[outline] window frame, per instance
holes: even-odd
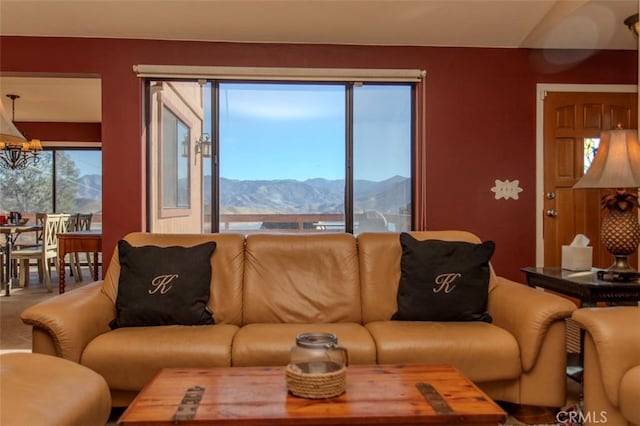
[[[57,183],[58,165],[57,152],[62,151],[92,151],[99,152],[102,159],[102,145],[99,143],[84,143],[72,144],[56,142],[52,142],[42,141],[43,149],[41,155],[46,153],[51,155],[51,183],[50,187],[51,197],[51,209],[43,209],[55,213],[62,213],[58,211],[58,192]]]
[[[354,234],[355,230],[354,201],[354,119],[353,113],[354,103],[354,89],[363,85],[410,85],[411,95],[411,125],[410,146],[411,166],[409,170],[411,190],[411,225],[415,224],[415,207],[417,203],[415,199],[415,153],[418,142],[416,129],[418,120],[416,98],[418,90],[417,83],[408,81],[376,81],[356,82],[350,81],[274,80],[226,80],[216,79],[207,81],[211,86],[211,109],[213,142],[212,153],[213,151],[211,169],[212,207],[210,228],[212,233],[221,233],[220,214],[220,190],[219,186],[220,178],[220,136],[219,107],[218,98],[221,84],[231,83],[262,84],[283,84],[318,85],[327,84],[345,86],[345,154],[343,167],[345,171],[344,212],[344,232]]]
[[[191,171],[189,166],[192,158],[192,135],[193,123],[179,111],[179,109],[170,101],[164,98],[161,94],[158,98],[158,130],[159,146],[158,159],[159,163],[157,180],[159,184],[158,203],[158,212],[159,218],[170,218],[190,216],[192,214],[191,189]],[[187,127],[189,134],[189,144],[188,155],[186,158],[187,166],[187,189],[188,207],[181,206],[171,207],[165,207],[164,178],[164,169],[163,167],[165,154],[164,133],[164,122],[165,108]],[[179,178],[176,179],[176,198],[178,196]],[[178,153],[178,158],[185,158]],[[182,143],[176,140],[177,145]],[[175,166],[177,169],[177,161]]]
[[[209,181],[211,185],[211,205],[210,222],[202,222],[202,232],[220,232],[219,211],[219,173],[218,160],[220,154],[218,150],[219,136],[218,110],[219,82],[239,82],[262,83],[268,82],[291,83],[338,83],[356,85],[364,83],[411,84],[411,108],[412,112],[410,158],[411,163],[410,172],[411,209],[410,230],[427,230],[426,210],[427,200],[426,151],[426,71],[417,69],[317,68],[224,67],[215,66],[159,65],[137,65],[133,67],[137,77],[141,79],[145,90],[143,96],[145,100],[144,104],[145,128],[149,129],[152,121],[150,104],[151,96],[151,82],[169,82],[174,81],[206,83],[211,84],[211,94],[210,107],[213,112],[208,133],[212,135],[211,175]],[[148,169],[152,171],[151,158],[151,133],[147,131],[147,159]],[[353,220],[353,208],[346,205],[345,214],[349,220]],[[150,230],[152,208],[147,208],[147,229]],[[152,194],[147,191],[147,206],[151,207]],[[208,212],[203,212],[203,219],[207,216]],[[148,173],[148,179],[154,177]],[[350,184],[347,191],[352,191]],[[348,172],[346,180],[352,172]]]

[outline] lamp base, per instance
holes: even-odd
[[[598,271],[597,276],[600,280],[615,282],[640,282],[640,273],[630,266],[627,255],[613,255],[615,260],[613,264],[605,271]]]
[[[608,270],[602,270],[597,272],[597,279],[605,281],[614,282],[628,282],[632,283],[635,282],[640,284],[640,272],[611,272]]]
[[[608,272],[615,273],[622,273],[637,272],[629,263],[627,255],[621,255],[613,254],[614,258],[614,262],[607,270]]]

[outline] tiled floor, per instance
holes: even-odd
[[[45,300],[58,294],[57,287],[57,277],[54,272],[52,278],[53,291],[49,293],[43,284],[37,283],[37,276],[33,275],[30,286],[26,288],[14,288],[9,297],[0,296],[0,352],[31,351],[31,328],[20,321],[20,314],[25,308]],[[567,406],[571,406],[577,401],[580,391],[580,386],[569,378],[567,382],[568,391]],[[66,290],[70,291],[89,282],[88,273],[84,273],[85,281],[81,283],[76,283],[72,276],[66,278],[67,285]],[[114,410],[108,426],[114,425],[122,410]],[[520,425],[524,424],[510,416],[507,420],[506,425]]]

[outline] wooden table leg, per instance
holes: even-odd
[[[5,289],[4,296],[10,296],[11,287],[12,283],[11,268],[11,250],[12,240],[9,234],[6,234],[6,243],[5,250],[6,264],[1,266],[5,268]]]
[[[94,281],[98,281],[98,252],[94,252],[93,272],[93,277]]]
[[[65,292],[65,268],[64,253],[61,257],[60,255],[59,264],[59,294],[61,294]]]

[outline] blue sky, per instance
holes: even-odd
[[[79,176],[94,174],[101,175],[102,173],[102,166],[101,161],[102,157],[100,151],[76,150],[65,151],[75,163],[79,170]]]
[[[258,180],[287,179],[305,180],[310,178],[343,179],[345,158],[345,89],[344,85],[326,84],[305,85],[295,84],[265,84],[223,83],[220,90],[220,175],[225,178]],[[354,95],[354,178],[378,181],[397,175],[410,177],[411,91],[409,86],[358,86]],[[210,111],[207,111],[205,131],[210,133]],[[205,105],[210,105],[210,91],[206,90]]]

